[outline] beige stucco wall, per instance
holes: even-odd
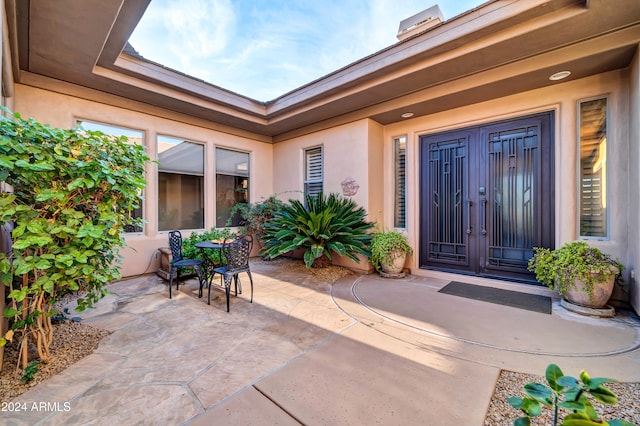
[[[304,174],[304,149],[319,146],[323,146],[323,159],[324,193],[342,193],[342,182],[350,176],[359,186],[357,193],[351,198],[368,212],[370,221],[382,221],[383,194],[372,195],[371,191],[382,184],[381,174],[382,162],[382,126],[369,120],[362,120],[353,123],[336,127],[277,143],[274,147],[274,189],[281,199],[293,198],[302,199]]]
[[[209,229],[215,226],[215,147],[223,147],[248,152],[250,156],[250,200],[254,202],[273,193],[273,145],[197,126],[138,112],[133,109],[125,109],[60,94],[24,85],[16,85],[15,111],[19,112],[25,117],[31,117],[55,127],[66,128],[72,127],[77,119],[92,121],[144,131],[148,155],[154,160],[157,152],[155,141],[157,134],[177,137],[205,144],[205,228]],[[146,171],[147,186],[144,193],[143,216],[148,221],[142,234],[126,235],[128,247],[121,252],[124,258],[121,271],[124,277],[156,271],[159,264],[159,247],[167,246],[167,232],[158,232],[157,219],[157,166],[151,163]],[[190,233],[186,232],[182,236],[186,236]]]
[[[408,136],[407,159],[407,231],[410,242],[414,248],[418,248],[419,234],[419,139],[421,135],[486,123],[498,120],[551,110],[555,111],[555,215],[556,245],[578,238],[577,187],[577,102],[583,99],[605,95],[609,96],[610,115],[609,138],[610,145],[608,157],[609,166],[610,240],[589,242],[620,258],[623,263],[628,264],[632,261],[627,250],[628,244],[629,149],[628,116],[629,99],[626,92],[629,86],[628,70],[619,70],[591,77],[559,84],[544,88],[414,119],[386,126],[384,130],[384,161],[386,170],[392,170],[391,139],[404,134]],[[392,176],[388,171],[385,175],[385,208],[388,213],[385,217],[385,225],[390,229],[393,225],[392,207],[393,199],[393,185]],[[421,275],[443,276],[441,273],[418,269],[418,249],[410,261],[413,274]]]
[[[629,165],[628,170],[629,174],[628,217],[628,232],[629,236],[628,253],[628,267],[635,277],[629,279],[630,295],[630,302],[636,312],[640,312],[640,285],[638,281],[638,275],[640,267],[640,221],[637,216],[640,211],[640,54],[637,49],[630,68],[630,75],[629,92],[630,96],[629,103]]]

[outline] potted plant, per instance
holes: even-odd
[[[370,260],[377,271],[381,271],[388,274],[397,274],[402,272],[405,262],[406,256],[412,254],[413,250],[410,246],[405,235],[397,231],[378,231],[373,234],[371,242],[371,255]]]
[[[624,268],[620,262],[597,248],[589,246],[585,241],[576,241],[564,244],[561,248],[553,250],[546,248],[534,248],[534,256],[529,260],[528,269],[536,274],[536,279],[551,289],[557,289],[561,296],[572,303],[592,308],[603,308],[612,294],[614,282],[621,279],[620,274]]]

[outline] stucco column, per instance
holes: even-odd
[[[556,197],[556,220],[555,224],[556,232],[556,246],[559,247],[562,243],[577,239],[577,211],[578,207],[577,168],[578,149],[576,108],[574,102],[563,102],[559,108],[556,122],[555,161],[556,179],[555,183]]]

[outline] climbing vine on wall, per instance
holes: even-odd
[[[119,277],[119,249],[125,245],[123,235],[124,225],[141,225],[140,220],[131,218],[129,213],[139,206],[142,190],[146,183],[144,179],[145,165],[149,160],[142,146],[129,143],[126,137],[112,137],[99,132],[75,128],[68,130],[55,128],[4,110],[10,117],[0,117],[0,179],[13,187],[13,193],[0,193],[0,223],[13,222],[13,259],[0,252],[0,270],[2,282],[8,289],[9,304],[3,314],[10,319],[11,328],[4,336],[0,336],[0,345],[5,345],[7,340],[20,339],[21,357],[19,362],[24,370],[28,363],[28,346],[30,342],[36,346],[39,358],[46,363],[50,358],[49,348],[53,339],[52,319],[54,303],[67,293],[80,290],[86,291],[86,295],[78,300],[78,310],[86,309],[106,294],[106,285]]]

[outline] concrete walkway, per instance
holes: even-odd
[[[0,413],[0,423],[11,425],[146,424],[161,425],[270,425],[274,424],[345,425],[395,424],[482,425],[500,369],[539,374],[553,361],[571,375],[585,369],[595,376],[612,377],[627,381],[640,381],[640,322],[634,314],[619,315],[613,319],[592,319],[565,312],[556,302],[552,316],[438,293],[447,281],[409,276],[401,280],[386,280],[374,275],[350,275],[329,286],[300,267],[283,267],[277,263],[254,261],[255,301],[250,305],[247,293],[232,298],[231,312],[227,314],[223,291],[215,288],[210,306],[198,298],[195,281],[185,285],[170,301],[166,284],[153,275],[115,283],[109,287],[113,294],[102,300],[97,308],[82,315],[84,323],[113,331],[91,355],[13,401],[26,403],[27,412]]]

